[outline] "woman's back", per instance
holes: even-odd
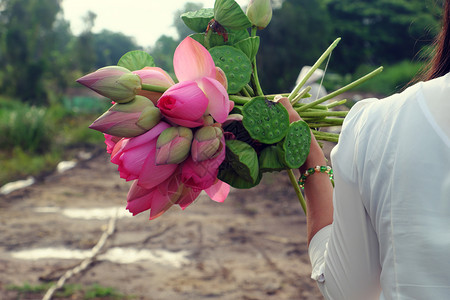
[[[381,287],[387,299],[428,299],[430,293],[437,299],[444,299],[450,296],[450,277],[447,273],[450,268],[450,229],[450,130],[448,114],[450,87],[450,74],[446,76],[415,85],[405,91],[382,100],[369,99],[357,104],[352,110],[344,126],[342,143],[333,151],[332,159],[334,168],[345,177],[336,180],[347,182],[344,188],[357,189],[358,199],[351,199],[335,203],[338,219],[335,225],[339,224],[339,218],[351,218],[346,212],[350,206],[360,201],[369,218],[371,223],[358,239],[366,239],[370,240],[363,246],[369,249],[378,243]],[[339,252],[340,245],[331,245],[331,252],[335,251]],[[332,239],[330,243],[347,243]],[[339,195],[343,189],[335,191]],[[330,252],[331,259],[336,256]]]

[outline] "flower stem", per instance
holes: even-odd
[[[264,94],[261,87],[258,76],[256,60],[256,54],[252,61],[253,72],[252,73],[252,82],[254,86],[256,89],[256,95],[260,96],[264,96]],[[252,26],[251,31],[251,37],[255,37],[256,36],[257,28],[256,26]]]
[[[349,113],[346,111],[306,111],[308,112],[301,111],[302,106],[300,109],[294,109],[298,112],[299,112],[300,117],[324,117],[329,116],[340,117],[344,117]]]
[[[250,101],[252,99],[248,97],[239,96],[235,95],[229,95],[229,99],[235,103],[235,104],[239,105],[243,105]]]
[[[325,106],[329,109],[330,108],[331,108],[341,105],[345,104],[347,101],[347,99],[343,99],[343,100],[333,102]]]
[[[293,99],[300,89],[306,82],[311,76],[314,72],[323,62],[337,45],[341,39],[342,38],[337,38],[328,48],[319,58],[316,62],[307,73],[302,80],[298,83],[294,89],[290,94],[288,98],[291,100]]]
[[[327,95],[307,105],[315,103],[318,104],[330,99],[346,91],[351,89],[377,75],[383,71],[383,67],[380,67],[366,75],[351,83]],[[309,107],[303,107],[302,106],[301,111]],[[308,106],[310,107],[314,106],[313,104],[312,106]]]
[[[308,86],[299,93],[292,99],[291,103],[293,106],[305,95],[311,90],[311,86]]]
[[[164,93],[167,89],[167,88],[159,86],[147,84],[142,84],[142,90],[152,91],[157,92]]]
[[[304,199],[299,186],[296,179],[292,169],[288,169],[287,171],[292,185],[293,186],[300,203],[305,214],[306,216],[306,204],[305,199]]]

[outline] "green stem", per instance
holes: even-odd
[[[311,86],[309,86],[307,87],[294,97],[294,99],[292,99],[291,103],[293,106],[306,94],[311,90]]]
[[[323,111],[325,112],[320,111],[306,112],[299,110],[304,107],[300,107],[300,109],[294,109],[298,112],[299,112],[300,117],[322,117],[329,116],[340,117],[344,117],[349,113],[346,111]]]
[[[264,94],[261,87],[258,76],[256,60],[256,54],[252,61],[253,73],[252,80],[253,84],[256,89],[256,95],[260,96],[264,96]],[[251,31],[251,37],[255,37],[256,36],[257,28],[256,26],[252,26]]]
[[[229,99],[235,103],[235,104],[239,105],[243,105],[250,101],[252,99],[248,97],[239,96],[235,95],[229,95]]]
[[[144,90],[163,93],[167,90],[167,88],[159,86],[147,84],[142,84],[142,90]]]
[[[341,39],[342,38],[337,38],[328,48],[319,58],[316,62],[307,73],[304,77],[297,85],[288,97],[290,101],[291,100],[293,99],[300,89],[306,82],[311,76],[314,72],[323,62],[337,45]]]
[[[243,89],[242,87],[241,94],[243,94],[245,96],[250,98],[251,96],[245,87]]]
[[[316,139],[317,140],[326,141],[336,143],[338,143],[339,139],[338,137],[331,137],[318,135],[314,135]]]
[[[210,38],[213,32],[213,31],[210,27],[209,29],[205,35],[204,40],[205,47],[206,49],[210,49]]]
[[[254,85],[256,88],[256,94],[259,96],[264,96],[264,94],[260,85],[259,79],[258,76],[256,61],[256,55],[252,62],[253,68],[253,81]]]
[[[342,121],[339,125],[339,123],[334,124],[332,123],[321,122],[323,123],[307,123],[310,128],[328,127],[330,127],[342,125]]]
[[[255,37],[256,36],[257,28],[254,24],[251,28],[251,37]]]
[[[319,99],[313,102],[321,103],[334,97],[361,84],[366,81],[377,75],[383,71],[383,67],[380,67],[366,75],[351,83]]]
[[[244,86],[244,88],[250,95],[250,97],[254,97],[254,95],[255,95],[253,90],[250,86],[249,84],[248,84]]]
[[[340,105],[341,105],[345,104],[347,101],[347,99],[343,99],[343,100],[333,102],[325,106],[329,109]]]
[[[297,181],[293,172],[291,169],[289,169],[287,170],[292,186],[293,186],[300,203],[305,214],[306,216],[306,204],[305,199],[304,199]]]

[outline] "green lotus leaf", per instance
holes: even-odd
[[[258,158],[255,150],[248,144],[244,142],[237,140],[226,140],[226,160],[235,172],[241,177],[245,180],[253,183],[257,180],[259,172]]]
[[[214,10],[211,8],[202,8],[202,9],[195,11],[187,12],[182,14],[181,17],[186,26],[195,32],[199,33],[204,32],[206,31],[209,21],[214,18]]]
[[[252,71],[252,66],[250,61],[246,55],[240,50],[231,46],[224,45],[226,46],[219,46],[211,48],[209,51],[214,61],[216,66],[220,67],[225,73],[227,78],[228,83],[228,87],[227,92],[230,94],[234,94],[240,91],[250,80],[251,75]]]
[[[260,172],[268,172],[281,171],[287,169],[286,165],[279,159],[279,154],[280,150],[284,153],[281,148],[276,145],[272,145],[263,149],[259,155],[259,162]]]
[[[135,50],[126,53],[120,58],[117,65],[126,68],[131,71],[140,70],[145,67],[154,67],[155,65],[153,57],[149,54],[143,51],[139,50]]]
[[[212,33],[210,36],[210,47],[220,46],[225,45],[225,42],[223,37],[216,33]],[[189,36],[201,44],[206,48],[205,39],[205,34],[203,33],[195,33],[190,35]]]
[[[228,43],[226,44],[233,45],[240,41],[250,37],[249,33],[247,29],[238,30],[234,30],[229,28],[226,28],[228,35]]]
[[[309,153],[311,141],[311,132],[309,127],[307,123],[301,120],[290,124],[288,131],[283,142],[284,160],[287,166],[292,169],[298,168],[304,164]]]
[[[251,27],[251,23],[248,18],[242,10],[238,3],[233,0],[216,0],[214,7],[214,19],[218,22],[223,26],[228,28],[237,30],[241,29],[245,29]]]
[[[255,97],[243,106],[243,125],[249,133],[252,138],[266,144],[273,144],[282,140],[288,131],[289,127],[289,116],[287,111],[281,103],[273,102],[268,100],[263,97]]]
[[[258,177],[255,182],[248,181],[241,177],[239,175],[233,168],[229,167],[224,167],[223,169],[219,169],[218,178],[219,179],[224,182],[228,183],[230,185],[235,188],[242,189],[249,189],[259,184],[261,180],[262,176],[261,172],[260,174],[259,172]]]
[[[260,43],[260,40],[258,36],[254,36],[256,37],[250,37],[242,40],[234,44],[234,48],[235,47],[239,49],[246,54],[250,61],[253,61],[258,51]]]

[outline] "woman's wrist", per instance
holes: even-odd
[[[315,136],[312,136],[311,141],[310,151],[308,156],[305,162],[299,169],[301,173],[303,173],[309,168],[311,168],[317,166],[325,166],[327,163],[327,161],[321,147],[319,145],[314,137]]]

